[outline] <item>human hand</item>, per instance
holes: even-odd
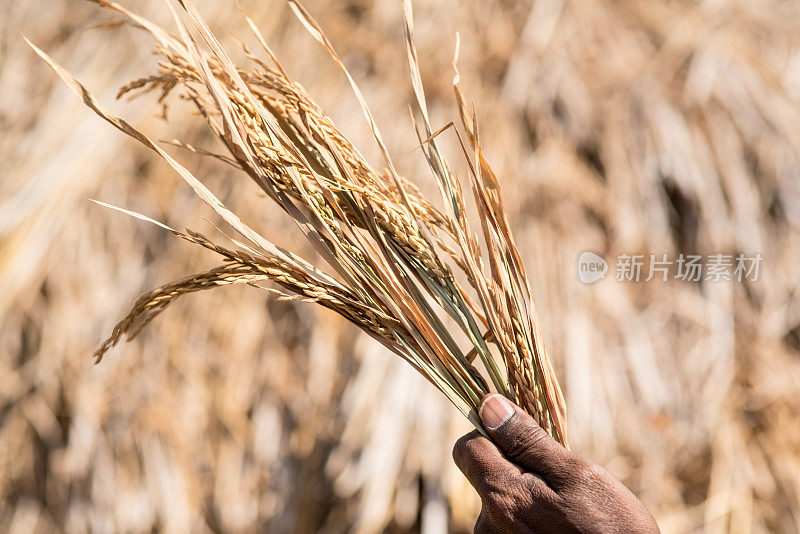
[[[474,431],[457,440],[453,452],[454,461],[481,497],[482,509],[475,527],[476,534],[491,533],[660,533],[657,524],[645,506],[623,485],[597,464],[567,450],[545,432],[528,414],[501,395],[491,394],[482,399],[479,414],[491,441]]]

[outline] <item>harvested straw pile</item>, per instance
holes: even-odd
[[[417,41],[434,129],[453,114],[450,76],[454,30],[462,31],[461,73],[476,101],[485,151],[503,180],[507,212],[536,293],[546,344],[564,379],[572,447],[602,463],[635,490],[656,513],[664,532],[797,532],[800,435],[796,431],[800,369],[797,308],[798,140],[797,24],[789,3],[596,2],[441,2],[417,5]],[[2,457],[0,529],[17,532],[100,529],[232,530],[262,527],[277,532],[415,530],[470,529],[477,504],[448,460],[450,445],[465,426],[410,372],[375,343],[308,304],[281,301],[245,287],[208,292],[177,303],[123,350],[93,369],[85,360],[134,297],[151,286],[209,267],[207,253],[166,241],[160,228],[149,229],[90,205],[83,197],[99,198],[211,234],[204,210],[146,150],[137,151],[80,108],[18,37],[18,27],[110,102],[118,88],[153,64],[143,51],[149,42],[134,32],[86,32],[111,20],[93,6],[34,1],[0,6],[3,34],[0,116],[5,129],[0,187],[0,385]],[[397,120],[397,102],[409,99],[400,13],[395,4],[308,2],[362,85],[392,154],[409,153],[407,120]],[[761,278],[753,284],[668,282],[579,284],[574,274],[577,254],[588,248],[610,259],[621,253],[763,253]],[[281,7],[252,2],[244,6],[288,67],[357,147],[371,146],[370,134],[359,127],[360,109],[343,96],[349,89]],[[210,187],[256,228],[277,228],[282,216],[250,211],[253,189],[225,188],[233,173],[188,153],[186,166],[202,165]],[[171,108],[169,129],[138,102],[113,106],[143,130],[168,139],[192,125]],[[198,7],[237,36],[248,30],[234,9],[212,9],[212,2]],[[425,176],[408,157],[396,161],[400,175]],[[459,154],[448,133],[436,137],[443,148]],[[211,140],[199,130],[186,140],[207,147]],[[286,241],[297,247],[297,234],[286,228]],[[157,1],[148,15],[157,18],[162,10]]]

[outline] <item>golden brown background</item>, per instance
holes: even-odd
[[[800,528],[800,305],[800,4],[788,1],[544,0],[417,0],[415,4],[418,46],[435,124],[456,119],[450,86],[455,31],[460,31],[462,86],[475,102],[488,155],[501,177],[516,236],[529,268],[548,345],[565,389],[573,448],[601,463],[633,489],[656,515],[663,532],[798,532]],[[111,108],[157,139],[177,137],[208,146],[211,137],[178,101],[168,124],[159,118],[154,96],[114,103],[119,86],[154,69],[149,39],[133,27],[107,28],[121,17],[79,0],[0,2],[0,489],[0,532],[69,532],[468,532],[480,504],[449,458],[452,443],[469,425],[431,387],[385,350],[331,313],[247,287],[231,287],[188,297],[157,318],[142,335],[92,367],[90,355],[140,292],[210,265],[214,259],[158,229],[89,203],[87,196],[133,209],[172,224],[213,234],[215,218],[167,166],[87,111],[22,41],[20,30],[85,82]],[[411,100],[398,1],[306,1],[306,5],[320,22],[363,88],[402,171],[429,190],[431,180],[414,145],[406,106]],[[342,77],[281,1],[243,1],[286,67],[376,165],[380,161]],[[582,250],[594,250],[613,262],[618,254],[763,254],[757,283],[666,282],[580,284],[575,261]],[[307,252],[289,221],[242,176],[188,153],[178,157],[263,235]],[[233,1],[196,1],[212,26],[253,42]],[[167,25],[167,10],[159,1],[125,3]]]

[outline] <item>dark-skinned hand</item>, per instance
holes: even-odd
[[[645,506],[622,484],[597,464],[567,450],[545,432],[527,413],[500,395],[492,394],[482,400],[479,412],[483,425],[491,440],[474,431],[458,439],[453,451],[455,462],[481,497],[482,509],[474,529],[477,534],[541,533],[660,533],[657,524]]]

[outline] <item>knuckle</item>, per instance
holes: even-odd
[[[590,481],[605,478],[604,475],[605,471],[598,465],[585,459],[580,458],[575,460],[577,471],[585,481]]]
[[[604,486],[608,479],[608,474],[602,467],[595,463],[581,457],[577,457],[571,460],[572,463],[571,470],[574,474],[575,482],[586,488],[592,488]]]
[[[482,502],[483,508],[487,511],[489,516],[496,522],[508,523],[513,522],[518,508],[524,499],[513,490],[516,486],[512,484],[511,486],[503,486],[499,485],[488,488],[482,497]]]
[[[460,458],[464,457],[466,450],[466,445],[467,437],[466,435],[459,438],[455,443],[453,447],[452,454],[454,461],[458,462]]]
[[[513,433],[508,437],[510,438],[506,450],[506,454],[512,458],[519,458],[525,456],[529,451],[542,445],[548,437],[543,429],[537,427],[530,429],[515,428]]]
[[[523,505],[529,509],[535,509],[541,511],[553,509],[559,496],[554,489],[549,486],[540,478],[538,481],[529,483],[526,487],[525,500]]]
[[[507,498],[501,489],[493,488],[489,488],[485,493],[483,497],[483,506],[490,508],[493,512],[506,506],[505,502]]]
[[[484,507],[488,510],[487,517],[490,517],[492,524],[510,524],[514,523],[514,516],[513,501],[506,496],[500,495],[493,492],[485,496],[484,503]]]
[[[487,494],[491,493],[495,500],[503,498],[513,501],[513,496],[519,493],[519,485],[518,476],[510,475],[506,473],[495,473],[494,476],[486,480],[486,486],[485,486]]]
[[[474,431],[467,434],[459,438],[454,445],[452,455],[456,462],[462,461],[475,456],[476,454],[475,445],[476,447]]]

